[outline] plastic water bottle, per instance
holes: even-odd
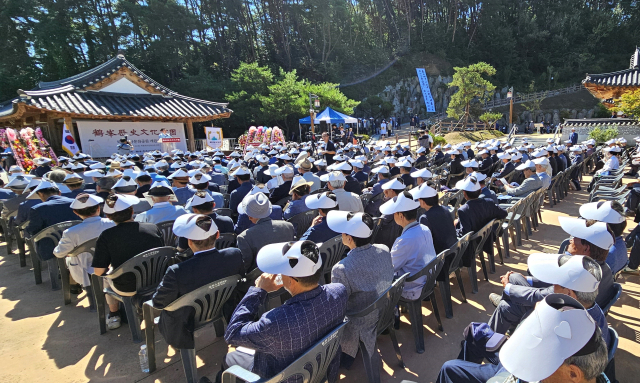
[[[149,373],[149,366],[148,357],[147,346],[142,344],[139,354],[140,363],[141,369],[143,373]]]

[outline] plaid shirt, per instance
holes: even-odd
[[[270,378],[283,370],[344,320],[348,297],[346,289],[342,284],[328,284],[290,298],[281,306],[266,313],[255,322],[256,315],[261,305],[266,302],[267,292],[259,288],[251,287],[233,313],[225,335],[226,342],[234,346],[242,346],[255,350],[253,372],[264,378]],[[340,355],[339,351],[330,366],[327,375],[330,383],[337,379]],[[287,383],[302,382],[302,377],[298,375],[286,380]]]

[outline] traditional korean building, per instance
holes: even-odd
[[[178,93],[159,84],[127,61],[122,53],[94,68],[68,78],[56,81],[39,83],[36,88],[28,91],[18,90],[18,97],[0,104],[0,127],[12,127],[18,129],[29,126],[34,128],[40,126],[56,151],[61,148],[63,125],[67,126],[81,146],[84,153],[114,151],[119,139],[125,136],[142,150],[151,150],[156,146],[160,129],[164,128],[175,137],[181,137],[183,141],[178,147],[188,145],[189,150],[195,150],[193,123],[210,121],[221,118],[228,118],[232,112],[225,103],[221,103],[192,98]]]
[[[620,97],[624,93],[640,88],[640,48],[637,48],[631,57],[630,68],[614,72],[599,74],[588,74],[582,82],[587,90],[595,97],[599,99],[606,107],[613,107],[615,103]]]

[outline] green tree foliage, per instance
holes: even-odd
[[[640,119],[640,90],[633,90],[635,91],[625,93],[621,96],[619,101],[614,110],[617,112],[621,112],[631,118]]]
[[[619,133],[618,129],[615,127],[610,127],[598,126],[594,128],[589,132],[589,138],[594,139],[597,144],[601,144],[605,142],[614,138],[618,137]]]
[[[479,116],[479,120],[486,124],[488,126],[489,126],[493,125],[496,121],[502,117],[502,113],[492,112],[488,111],[490,112],[486,112]]]
[[[466,67],[454,67],[455,73],[453,76],[453,80],[449,85],[450,88],[457,88],[456,92],[452,96],[447,111],[448,116],[458,118],[469,112],[470,103],[473,101],[484,102],[490,99],[492,93],[496,87],[482,76],[492,76],[496,74],[496,70],[490,65],[484,62],[480,62]]]

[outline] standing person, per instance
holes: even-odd
[[[127,137],[125,136],[119,140],[119,142],[117,146],[117,150],[118,154],[123,155],[129,155],[132,150],[133,152],[134,148],[133,144],[129,141]]]
[[[333,157],[334,157],[336,153],[336,149],[334,144],[330,139],[329,135],[327,132],[323,132],[322,135],[322,140],[324,141],[325,145],[323,152],[320,154],[322,154],[327,165],[328,166],[334,163]]]
[[[570,133],[569,138],[571,141],[572,145],[577,145],[578,141],[578,133],[577,133],[575,128],[571,128],[571,135]]]
[[[380,134],[381,138],[386,138],[387,136],[387,125],[384,119],[383,119],[380,125]]]
[[[160,131],[159,137],[159,141],[161,141],[161,149],[163,153],[170,153],[174,148],[174,144],[169,142],[163,142],[160,140],[167,138],[172,138],[170,134],[168,133],[167,132],[166,128],[162,128]]]
[[[386,246],[371,243],[374,225],[373,219],[366,213],[353,213],[341,211],[332,211],[327,215],[326,220],[331,230],[342,233],[342,243],[350,249],[346,257],[333,266],[331,273],[331,282],[344,285],[349,296],[346,315],[358,313],[376,301],[392,284],[394,272],[391,254]],[[375,311],[362,318],[350,318],[341,340],[342,354],[341,366],[349,368],[355,359],[361,340],[364,344],[370,356],[375,352],[376,326],[379,319],[379,313]]]
[[[164,246],[164,240],[161,232],[155,224],[138,222],[133,221],[133,206],[139,202],[138,197],[127,195],[111,195],[106,200],[103,210],[107,217],[117,225],[103,231],[98,238],[96,245],[92,266],[96,275],[101,276],[105,274],[109,268],[115,269],[133,257],[148,250]],[[105,279],[109,286],[121,296],[133,296],[136,292],[136,279],[134,273],[126,273],[114,279]],[[106,300],[110,311],[107,318],[107,328],[111,330],[119,328],[121,324],[119,312],[119,301],[105,293]]]

